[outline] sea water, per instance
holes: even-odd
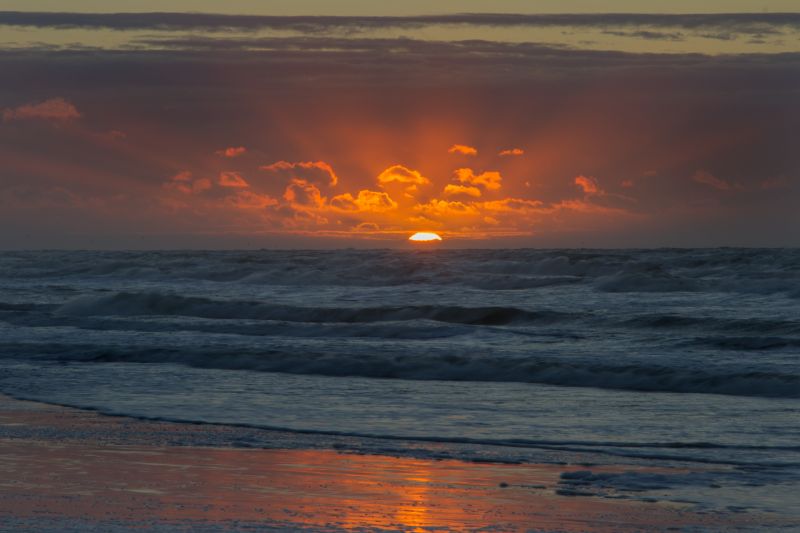
[[[451,444],[450,457],[515,461],[570,460],[571,454],[618,463],[693,465],[691,472],[671,476],[583,477],[581,485],[689,502],[711,506],[798,514],[800,463],[800,249],[591,250],[427,250],[391,250],[162,252],[0,252],[0,390],[14,396],[146,418],[253,426],[320,436],[347,435],[396,444],[365,449],[380,453],[402,442],[437,443],[437,453]]]

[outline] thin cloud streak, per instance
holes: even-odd
[[[416,28],[433,25],[477,25],[501,27],[543,27],[562,26],[606,28],[610,26],[658,27],[665,26],[695,30],[723,29],[729,32],[753,34],[765,34],[777,32],[779,27],[800,28],[800,13],[659,14],[614,13],[610,14],[573,14],[553,15],[480,13],[414,16],[350,17],[328,16],[272,16],[189,13],[108,13],[24,12],[0,11],[0,25],[67,29],[76,28],[127,30],[150,30],[171,31],[200,30],[224,32],[234,30],[276,29],[293,30],[308,33],[340,28],[354,29],[365,28]]]

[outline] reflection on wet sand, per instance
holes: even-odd
[[[136,528],[156,525],[217,524],[224,527],[244,523],[320,529],[351,529],[419,531],[434,529],[460,531],[492,526],[501,531],[540,529],[567,531],[631,531],[671,526],[723,528],[730,518],[697,513],[686,507],[626,500],[558,495],[555,490],[562,472],[582,469],[578,466],[526,464],[495,464],[338,453],[331,450],[291,450],[148,445],[138,441],[131,445],[109,444],[98,430],[121,426],[140,435],[164,431],[165,424],[107,417],[69,409],[46,406],[35,411],[3,409],[0,416],[0,464],[0,522],[7,518],[35,520],[48,519],[122,523]],[[81,428],[84,438],[51,439],[47,437],[9,438],[10,429],[36,424],[37,429]],[[608,471],[613,467],[594,467],[595,471]],[[14,400],[2,399],[6,407]]]

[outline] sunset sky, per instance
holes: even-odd
[[[400,7],[381,2],[331,1],[78,1],[65,1],[0,1],[0,248],[187,248],[403,246],[414,231],[436,231],[451,246],[799,246],[800,242],[800,8],[796,1],[712,1],[702,3],[683,1],[611,1],[601,3],[585,1],[406,1]]]

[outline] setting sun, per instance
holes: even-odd
[[[432,232],[418,232],[409,237],[409,241],[420,242],[427,242],[442,241],[442,237],[437,234]]]

